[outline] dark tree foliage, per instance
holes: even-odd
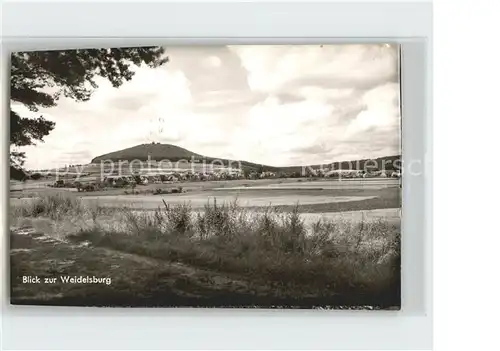
[[[42,175],[39,173],[35,173],[31,174],[30,178],[34,180],[38,180],[42,178]]]
[[[109,80],[114,87],[118,87],[126,81],[132,80],[134,73],[130,66],[144,64],[150,67],[157,67],[169,61],[162,47],[142,47],[140,48],[86,49],[55,51],[18,52],[11,54],[11,101],[23,104],[31,111],[36,112],[43,107],[54,107],[61,95],[79,101],[86,101],[90,99],[93,91],[97,87],[95,77],[100,76]],[[23,117],[11,110],[10,117],[11,146],[17,147],[33,145],[37,142],[43,142],[43,138],[53,130],[55,124],[45,119],[41,116],[35,119]],[[23,152],[11,152],[11,177],[22,180],[24,173],[21,168],[25,157]]]
[[[11,144],[18,147],[22,146],[33,145],[36,140],[42,140],[44,136],[48,135],[50,131],[54,128],[55,122],[45,120],[42,116],[35,118],[21,118],[18,114],[11,110],[10,113],[10,126]]]

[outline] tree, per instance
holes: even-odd
[[[248,178],[250,175],[250,170],[247,168],[243,168],[243,178],[248,179]]]
[[[143,47],[141,48],[85,49],[54,51],[16,52],[11,55],[11,101],[23,104],[32,112],[38,112],[41,107],[54,107],[61,95],[79,101],[86,101],[90,99],[94,89],[98,87],[95,81],[96,76],[104,77],[116,88],[120,86],[126,81],[131,80],[135,72],[130,67],[145,64],[149,67],[158,67],[169,61],[162,47]],[[19,147],[33,145],[39,142],[53,130],[55,126],[54,122],[46,120],[43,116],[32,118],[23,117],[11,109],[10,114],[10,145],[15,149],[10,153],[11,178],[21,179],[25,177],[22,167],[25,159],[25,153],[14,150]]]
[[[30,178],[34,180],[38,180],[42,178],[42,175],[39,173],[35,173],[31,174]]]

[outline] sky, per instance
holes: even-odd
[[[22,105],[13,104],[12,108],[25,117],[42,115],[56,123],[55,128],[40,144],[19,149],[26,152],[26,167],[33,169],[59,167],[68,164],[86,164],[99,155],[145,143],[157,142],[173,144],[206,156],[242,160],[275,166],[305,165],[388,156],[400,154],[400,90],[397,46],[386,44],[364,45],[321,45],[166,47],[169,63],[157,68],[138,67],[132,80],[115,89],[105,79],[96,79],[99,85],[88,102],[78,102],[62,97],[55,107],[42,109],[37,113],[30,112]]]

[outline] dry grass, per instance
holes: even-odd
[[[157,209],[154,213],[138,213],[126,209],[114,210],[113,217],[106,219],[104,210],[97,205],[85,208],[77,198],[56,195],[38,199],[31,204],[14,210],[16,217],[48,217],[60,223],[67,218],[86,218],[85,223],[76,230],[68,231],[70,240],[89,241],[95,246],[104,247],[168,262],[179,262],[192,266],[238,276],[258,284],[272,286],[277,296],[295,298],[313,298],[338,304],[356,306],[365,305],[400,306],[400,228],[389,225],[385,220],[355,223],[344,221],[318,221],[308,228],[303,222],[298,205],[288,212],[270,206],[264,213],[257,213],[238,205],[237,201],[227,205],[219,205],[216,201],[206,204],[204,211],[194,213],[188,205],[165,206]]]

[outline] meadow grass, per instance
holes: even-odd
[[[69,214],[74,215],[80,215],[83,213],[84,207],[79,199],[71,194],[67,194],[62,192],[58,192],[45,196],[34,197],[29,200],[31,200],[20,206],[11,207],[14,217],[48,217],[52,219],[57,219]]]
[[[79,197],[71,193],[61,191],[47,194],[35,194],[27,201],[21,205],[10,207],[12,218],[33,217],[44,217],[56,220],[62,220],[68,216],[81,217],[90,216],[95,220],[98,215],[112,212],[110,209],[100,206],[98,200],[84,204]]]
[[[115,226],[104,226],[99,217],[107,211],[97,205],[86,207],[74,196],[56,194],[36,199],[31,203],[14,209],[15,216],[28,217],[48,217],[56,221],[64,221],[64,217],[85,216],[91,218],[93,225],[82,228],[67,237],[74,241],[88,241],[94,246],[112,249],[168,262],[178,262],[201,269],[207,269],[240,277],[256,283],[272,287],[277,296],[327,299],[343,305],[371,305],[400,306],[400,229],[383,220],[354,222],[343,220],[332,221],[320,220],[308,227],[301,218],[300,207],[297,203],[290,211],[268,206],[263,212],[256,212],[238,205],[237,200],[229,204],[218,204],[216,198],[212,203],[207,202],[203,211],[194,212],[188,204],[170,206],[166,203],[153,212],[137,212],[124,208],[113,212],[113,221],[120,224]]]

